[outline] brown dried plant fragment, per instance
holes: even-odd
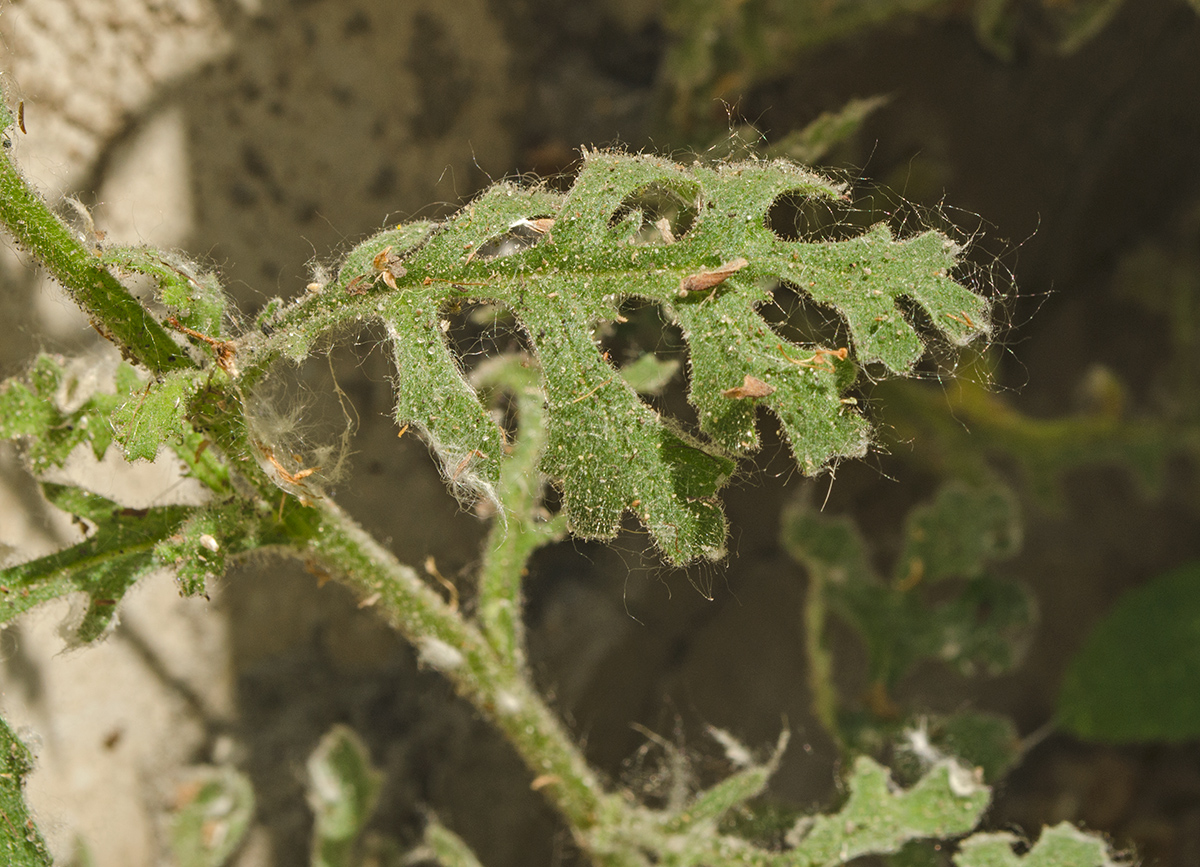
[[[284,499],[289,492],[297,497],[303,505],[311,505],[313,499],[319,498],[319,494],[312,489],[305,483],[305,479],[317,472],[321,467],[302,468],[294,472],[289,471],[275,455],[270,445],[256,441],[252,441],[262,460],[260,464],[277,485],[285,491]],[[292,459],[298,463],[301,459],[299,455],[292,454]],[[281,500],[280,511],[282,512],[283,500]]]
[[[533,220],[525,220],[522,224],[537,234],[542,235],[548,233],[555,223],[555,218],[538,218]]]
[[[362,295],[366,293],[370,287],[365,275],[359,274],[350,280],[345,289],[347,295]]]
[[[776,391],[776,388],[746,373],[742,385],[723,390],[721,393],[723,397],[738,400],[749,398],[759,398],[768,396]]]
[[[406,276],[407,270],[402,263],[401,257],[392,252],[393,248],[390,244],[377,254],[373,260],[373,266],[388,287],[394,290],[398,287],[396,281]]]
[[[830,358],[835,358],[840,361],[846,361],[849,351],[847,346],[834,350],[819,347],[814,350],[814,354],[806,359],[795,359],[788,355],[782,344],[778,347],[780,352],[787,361],[798,366],[815,367],[825,367],[831,370],[835,367]]]
[[[684,277],[679,284],[678,297],[686,297],[689,293],[711,289],[719,285],[734,274],[748,266],[749,262],[744,257],[739,257],[711,270],[703,269],[699,272]]]
[[[215,353],[218,366],[231,376],[236,376],[236,366],[235,362],[236,348],[232,342],[211,337],[180,323],[176,317],[168,316],[166,321],[170,326],[183,333],[207,344]]]

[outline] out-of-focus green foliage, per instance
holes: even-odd
[[[194,769],[193,778],[182,786],[182,802],[172,817],[169,837],[171,850],[180,867],[222,867],[238,849],[250,827],[254,815],[255,799],[249,778],[231,767]]]
[[[721,127],[727,122],[724,107],[756,85],[785,73],[788,64],[802,52],[831,44],[904,17],[919,15],[967,16],[980,43],[1000,58],[1012,59],[1019,38],[1033,39],[1038,46],[1062,53],[1074,52],[1098,34],[1120,9],[1124,0],[970,0],[966,4],[949,0],[667,0],[663,21],[673,41],[664,66],[664,84],[670,91],[676,128]],[[1200,10],[1200,0],[1187,1]]]
[[[1112,290],[1117,297],[1152,315],[1167,339],[1138,359],[1139,393],[1168,419],[1193,425],[1200,420],[1200,203],[1193,203],[1152,240],[1144,241],[1122,256],[1113,278]]]
[[[668,0],[663,20],[674,41],[664,66],[666,80],[673,93],[673,119],[677,127],[686,129],[710,116],[715,101],[731,101],[754,84],[779,73],[787,62],[801,50],[829,43],[869,27],[877,26],[898,16],[936,10],[945,5],[945,0],[795,0]]]
[[[1084,738],[1108,742],[1159,741],[1178,742],[1200,738],[1200,595],[1200,564],[1194,563],[1161,576],[1123,596],[1104,620],[1096,626],[1068,668],[1059,699],[1059,722],[1066,729]]]
[[[1022,843],[1015,835],[1005,832],[977,834],[960,843],[960,852],[954,856],[955,867],[1117,867],[1104,840],[1098,836],[1080,831],[1067,823],[1062,823],[1053,827],[1046,828],[1026,854],[1018,855],[1013,849]]]
[[[308,802],[314,813],[312,867],[354,867],[359,861],[357,849],[359,838],[376,805],[383,776],[372,765],[366,747],[354,731],[344,726],[336,726],[323,737],[308,761]]]
[[[1200,454],[1200,437],[1196,432],[1159,419],[1125,416],[1123,389],[1106,371],[1097,370],[1088,384],[1093,398],[1091,411],[1073,413],[1051,418],[1034,418],[1019,411],[1008,400],[965,376],[945,387],[923,383],[883,383],[871,393],[874,404],[888,420],[886,443],[911,445],[911,456],[942,476],[967,480],[974,484],[994,484],[996,459],[1015,465],[1028,490],[1043,508],[1055,509],[1060,503],[1060,480],[1067,471],[1083,466],[1114,465],[1132,472],[1148,493],[1159,490],[1167,460],[1181,453]]]
[[[1010,557],[1020,547],[1021,531],[1019,515],[1011,493],[1000,487],[975,489],[949,483],[932,503],[913,511],[908,520],[904,550],[887,582],[877,575],[871,564],[870,549],[853,523],[800,506],[789,511],[782,537],[788,552],[805,566],[812,580],[819,580],[831,610],[856,629],[868,648],[871,680],[886,693],[921,658],[939,659],[967,672],[982,670],[995,673],[1007,669],[1018,659],[1034,614],[1028,593],[1012,582],[989,575],[985,568],[989,562]],[[925,588],[954,579],[957,592],[934,601],[925,595]]]

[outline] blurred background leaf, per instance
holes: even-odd
[[[1110,742],[1153,741],[1179,742],[1200,737],[1200,563],[1190,563],[1125,594],[1106,617],[1094,629],[1068,668],[1059,699],[1059,720],[1062,727],[1084,738]]]

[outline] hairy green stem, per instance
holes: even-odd
[[[521,580],[530,557],[536,549],[561,537],[566,522],[557,517],[552,524],[534,524],[522,515],[509,512],[507,522],[496,521],[489,535],[480,577],[479,618],[482,631],[500,656],[520,668],[525,665],[525,647]]]
[[[53,213],[42,198],[23,178],[9,156],[9,147],[0,148],[0,221],[20,245],[31,253],[64,287],[72,299],[90,318],[97,331],[114,342],[125,356],[157,374],[193,366],[189,356],[131,294],[71,232],[58,216]],[[11,116],[6,109],[0,122],[11,123]]]
[[[538,370],[528,357],[512,355],[500,358],[479,370],[475,378],[478,384],[507,388],[513,395],[518,432],[502,463],[498,496],[502,509],[490,532],[479,577],[479,620],[483,632],[500,656],[522,669],[525,661],[522,591],[522,581],[529,558],[536,549],[564,537],[566,530],[565,515],[544,519],[539,512],[542,477],[538,467],[548,437],[544,394],[540,387]]]
[[[621,809],[620,801],[604,793],[599,781],[552,711],[514,667],[501,658],[484,636],[417,576],[415,571],[401,563],[332,502],[322,501],[314,506],[320,522],[300,552],[337,576],[415,645],[423,661],[449,678],[459,692],[506,734],[540,782],[540,787],[579,835],[591,829],[608,813]]]

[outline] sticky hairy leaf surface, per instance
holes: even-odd
[[[128,365],[122,364],[116,372],[117,394],[97,390],[91,374],[79,363],[69,363],[59,356],[44,354],[37,357],[25,376],[11,378],[0,385],[0,439],[22,439],[32,470],[37,473],[62,466],[72,451],[81,444],[88,444],[97,459],[101,459],[114,437],[109,416],[122,399],[119,393],[137,381],[137,373]]]
[[[157,455],[159,447],[166,442],[179,443],[184,437],[188,402],[200,385],[193,371],[177,371],[166,375],[162,381],[149,383],[145,388],[127,396],[114,412],[112,418],[117,437],[128,460],[153,460]]]
[[[211,582],[223,577],[229,557],[262,548],[283,544],[304,535],[294,523],[283,523],[273,507],[264,508],[241,498],[230,498],[190,509],[172,533],[155,544],[153,550],[155,564],[171,570],[175,575],[182,593],[186,595],[202,595]],[[287,512],[288,520],[307,511],[304,506],[294,505]]]
[[[33,473],[40,476],[50,469],[62,468],[75,448],[85,444],[99,461],[115,438],[129,459],[153,459],[162,444],[172,448],[193,476],[214,491],[228,491],[229,469],[205,453],[205,436],[189,424],[190,403],[214,377],[211,373],[197,371],[168,373],[160,380],[147,383],[134,367],[121,361],[114,369],[102,359],[85,357],[69,360],[46,353],[38,356],[27,373],[0,383],[0,438],[19,441]]]
[[[817,473],[833,458],[863,454],[868,444],[868,423],[842,398],[863,364],[894,373],[906,373],[923,352],[923,340],[901,310],[911,305],[949,341],[960,344],[987,333],[989,302],[951,279],[960,247],[934,231],[899,240],[882,224],[844,241],[783,240],[768,228],[768,211],[781,196],[837,199],[842,187],[786,161],[681,166],[658,158],[589,151],[569,192],[498,183],[443,224],[419,223],[383,232],[352,251],[336,280],[263,323],[273,335],[242,344],[253,355],[302,357],[324,330],[353,319],[383,320],[391,338],[397,367],[396,421],[418,428],[435,448],[451,485],[493,499],[505,444],[502,430],[468,383],[448,333],[447,310],[465,301],[493,304],[510,311],[541,369],[548,414],[548,441],[542,467],[562,488],[564,506],[573,532],[586,537],[611,537],[627,510],[641,519],[668,558],[680,562],[722,553],[726,522],[714,495],[734,470],[733,458],[759,448],[756,418],[760,403],[775,415],[803,472]],[[619,319],[622,303],[657,303],[690,344],[690,398],[698,413],[698,432],[687,432],[646,405],[601,349],[598,327]],[[758,311],[782,280],[843,320],[852,345],[834,348],[796,343],[777,333]]]
[[[216,339],[224,334],[227,299],[215,274],[203,272],[180,256],[146,247],[113,246],[104,250],[101,258],[105,263],[123,271],[147,275],[156,281],[159,298],[182,325]]]
[[[0,622],[5,622],[43,601],[82,590],[89,597],[86,612],[75,630],[75,639],[81,643],[92,641],[105,631],[125,590],[155,567],[154,547],[175,532],[191,511],[189,507],[173,506],[145,509],[128,509],[106,498],[72,487],[45,483],[45,493],[52,504],[74,516],[88,527],[88,538],[66,550],[0,571]]]
[[[1097,625],[1068,669],[1059,698],[1059,720],[1065,728],[1085,738],[1111,742],[1162,740],[1179,742],[1200,737],[1200,594],[1200,563],[1193,563],[1155,579],[1122,597],[1108,616]]]

